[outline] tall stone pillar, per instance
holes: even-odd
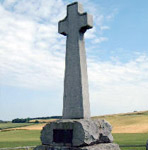
[[[87,71],[86,56],[85,47],[84,34],[86,30],[92,28],[93,21],[92,16],[88,14],[83,12],[83,9],[81,4],[76,2],[67,6],[67,15],[64,19],[59,22],[59,33],[64,35],[67,37],[66,44],[66,61],[65,59],[66,64],[64,85],[64,89],[63,110],[63,119],[75,119],[90,118],[90,106],[89,101],[88,82]]]

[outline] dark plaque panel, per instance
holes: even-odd
[[[68,143],[72,144],[73,132],[73,130],[68,130],[58,129],[54,129],[53,132],[53,142],[58,143],[65,143],[63,144]]]

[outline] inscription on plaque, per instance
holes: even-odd
[[[72,144],[73,132],[73,130],[71,129],[66,130],[62,129],[54,129],[53,132],[53,142],[58,143],[62,143],[66,144],[67,143],[68,144]]]

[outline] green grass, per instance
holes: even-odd
[[[36,130],[14,130],[10,131],[0,132],[0,148],[9,147],[16,147],[31,146],[39,145],[41,143],[40,140],[40,131]]]
[[[40,139],[40,131],[38,130],[14,130],[10,131],[0,132],[0,148],[9,147],[18,147],[29,146],[33,146],[40,145],[41,144]],[[120,145],[145,145],[148,138],[148,133],[143,134],[137,133],[139,134],[113,134],[114,138],[114,142],[119,144]],[[143,147],[137,147],[139,148],[132,147],[124,148],[122,146],[121,150],[145,150],[145,148]]]
[[[114,142],[120,145],[146,145],[146,141],[148,140],[148,133],[130,133],[132,134],[126,133],[124,134],[122,133],[118,134],[113,134],[114,140]],[[143,147],[121,147],[121,150],[144,150],[147,148]]]
[[[8,129],[11,128],[22,127],[26,126],[33,125],[33,123],[12,123],[8,122],[10,123],[0,123],[0,130]]]
[[[118,134],[113,134],[114,140],[115,142],[121,145],[142,145],[146,144],[146,142],[148,139],[148,133],[129,133],[131,134],[127,133],[124,134],[122,133]]]
[[[144,147],[128,147],[124,148],[119,148],[122,150],[146,150],[146,148]]]

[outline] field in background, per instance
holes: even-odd
[[[29,122],[31,123],[35,123],[37,121],[40,123],[49,123],[57,120],[59,119],[38,119],[34,120],[30,120]]]
[[[31,126],[35,123],[13,123],[9,122],[7,123],[0,123],[0,130],[8,129],[15,128],[29,126]]]
[[[16,128],[15,129],[19,130],[17,129],[26,130],[42,130],[42,129],[46,124],[57,120],[58,119],[37,119],[37,121],[40,123],[36,123],[30,126],[27,126]],[[32,120],[29,122],[34,123],[36,120]]]
[[[114,140],[117,144],[118,144],[122,146],[123,145],[146,145],[146,142],[148,138],[148,133],[115,133],[113,134]],[[146,150],[146,148],[144,147],[121,147],[120,146],[121,150]]]
[[[0,131],[3,130],[40,130],[44,127],[42,126],[45,126],[47,122],[48,123],[58,120],[56,119],[37,119],[38,123],[35,123],[36,120],[32,120],[28,123],[10,123],[12,122],[4,123],[0,123]]]
[[[148,133],[114,133],[113,135],[115,142],[119,144],[120,145],[146,145],[146,142],[148,138]]]
[[[137,112],[121,114],[109,115],[101,116],[91,117],[94,119],[104,119],[108,121],[113,126],[113,130],[112,133],[148,133],[148,111],[140,111],[142,112]]]
[[[142,112],[135,112],[131,113],[119,114],[110,115],[100,116],[92,117],[92,119],[104,119],[108,121],[113,126],[113,130],[112,133],[148,133],[148,111],[144,111]],[[42,124],[37,124],[30,126],[22,127],[18,129],[36,130],[41,130],[46,123],[49,122],[57,120],[55,119],[51,119],[47,120],[37,120],[41,123],[44,123]]]
[[[34,131],[28,130],[12,130],[10,131],[4,131],[0,132],[0,148],[9,147],[16,147],[31,146],[39,145],[41,143],[40,140],[40,131],[38,130],[32,130]]]
[[[125,148],[122,147],[119,149],[124,150],[146,150],[146,148],[144,147],[123,147]]]
[[[148,140],[148,111],[144,111],[142,112],[138,112],[122,114],[109,115],[92,117],[94,119],[104,119],[110,122],[113,127],[113,131],[114,141],[120,145],[145,145],[147,140]],[[37,120],[32,120],[32,123],[5,123],[0,123],[0,127],[1,129],[5,129],[7,128],[9,130],[0,130],[0,148],[7,147],[14,147],[31,146],[35,146],[40,144],[40,131],[46,123],[53,121],[56,119],[52,119],[42,120],[41,119],[37,121],[40,123],[33,123]],[[145,148],[144,147],[140,147],[122,148],[121,146],[121,150],[145,150]]]
[[[40,131],[38,130],[14,130],[10,131],[6,131],[0,132],[0,148],[7,147],[15,147],[32,146],[39,145],[41,144],[40,139]],[[120,145],[137,145],[141,144],[144,145],[146,144],[146,140],[148,137],[148,133],[142,134],[144,133],[128,134],[121,134],[117,133],[119,134],[113,134],[114,138],[114,142],[119,144]],[[132,150],[136,148],[128,148],[128,150]],[[143,150],[143,148],[139,148],[138,150]],[[122,150],[126,150],[126,148],[122,148]]]

